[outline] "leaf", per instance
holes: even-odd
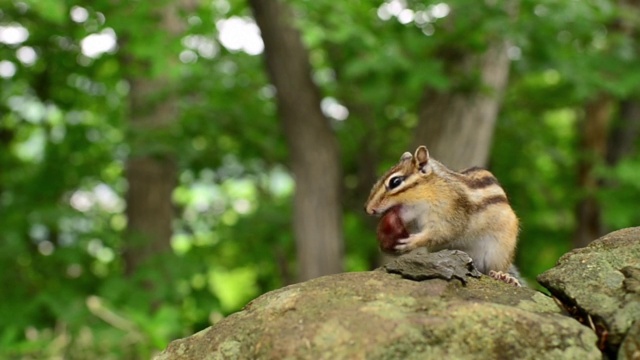
[[[48,20],[59,25],[64,24],[68,19],[68,9],[64,1],[60,0],[25,0],[29,7],[39,14],[39,15]]]

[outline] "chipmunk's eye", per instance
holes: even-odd
[[[389,180],[389,184],[388,186],[390,190],[391,190],[399,186],[405,179],[405,177],[401,176],[395,176]]]

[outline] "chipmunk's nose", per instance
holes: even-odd
[[[370,208],[365,205],[364,209],[367,214],[372,215],[376,215],[377,213],[375,209],[371,208]]]

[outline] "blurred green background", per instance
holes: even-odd
[[[516,264],[531,282],[567,251],[612,230],[640,223],[640,158],[636,147],[640,122],[640,5],[629,0],[539,1],[287,0],[184,0],[134,1],[0,0],[0,358],[50,359],[147,359],[175,338],[187,336],[220,320],[264,292],[324,273],[369,270],[381,264],[375,237],[375,219],[367,218],[361,208],[376,177],[423,138],[417,135],[420,124],[445,124],[455,112],[474,114],[472,103],[489,97],[497,110],[465,126],[490,129],[479,145],[490,155],[481,161],[501,180],[522,223]],[[327,161],[339,179],[330,190],[313,185],[322,175],[301,184],[324,143],[331,151]],[[427,146],[438,141],[437,159],[444,160],[466,143],[447,132],[430,131]],[[298,85],[299,94],[312,94],[308,117],[292,117],[287,107],[296,107],[283,87],[289,82]],[[322,249],[330,244],[337,247],[327,254],[339,265],[309,269],[311,260],[300,261],[300,248]],[[339,221],[330,240],[306,242],[318,235],[303,224],[316,221],[321,230],[327,217]],[[317,218],[296,211],[309,195],[321,196],[330,191],[329,206],[317,205]],[[298,134],[319,125],[318,145],[299,148]],[[487,87],[484,69],[492,66],[507,79],[501,86]],[[446,106],[426,117],[421,110],[457,95],[459,108]],[[482,56],[496,49],[508,60],[500,64]],[[291,37],[281,37],[284,28],[265,28],[281,20]],[[304,47],[289,47],[282,39],[297,39]],[[278,2],[275,14],[259,12]],[[308,69],[294,66],[297,54]],[[268,30],[275,40],[262,42]],[[284,63],[286,73],[273,70]]]

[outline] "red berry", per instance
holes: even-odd
[[[396,206],[388,210],[381,218],[377,230],[377,236],[379,244],[381,250],[388,253],[395,253],[395,248],[397,240],[408,237],[409,235],[399,215],[400,206]]]

